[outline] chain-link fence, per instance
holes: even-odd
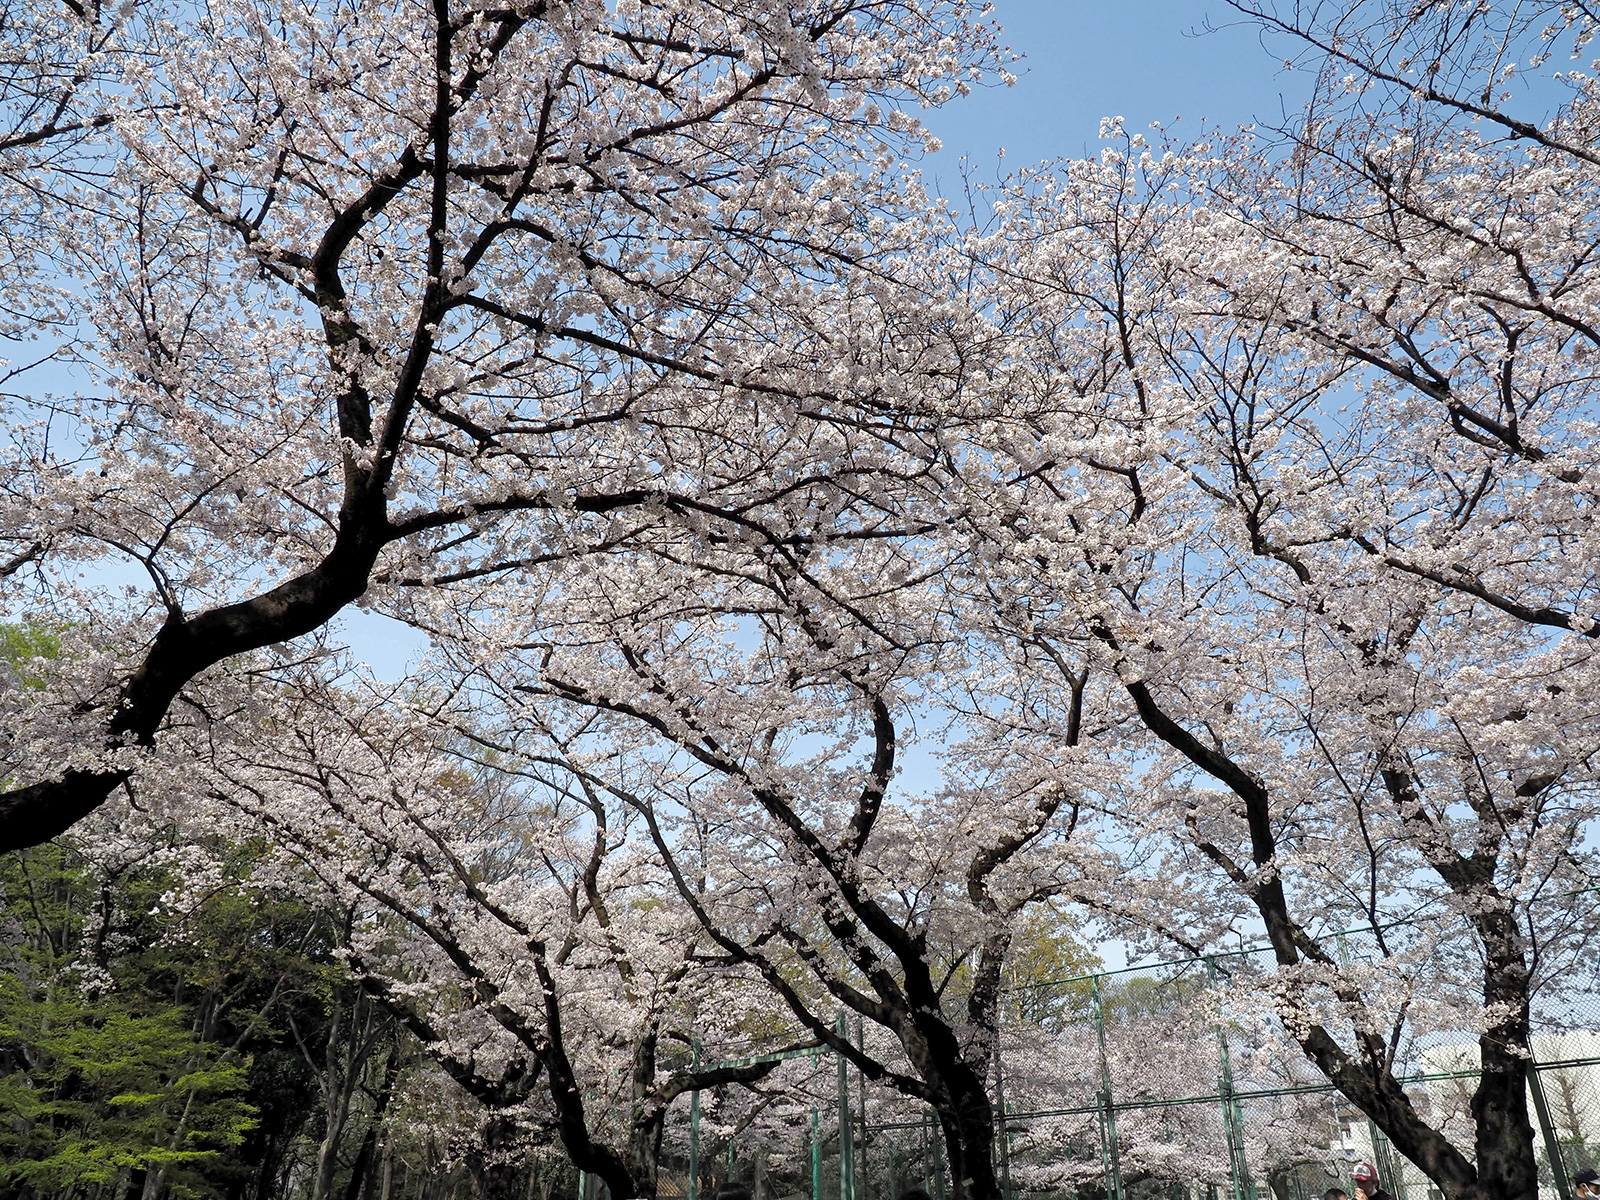
[[[1033,999],[1034,1017],[1002,1032],[995,1093],[1005,1097],[1004,1136],[997,1154],[1008,1192],[1021,1196],[1109,1195],[1113,1200],[1203,1196],[1253,1200],[1307,1200],[1334,1186],[1349,1190],[1353,1164],[1371,1162],[1397,1200],[1428,1200],[1439,1193],[1298,1051],[1275,1016],[1274,974],[1253,954],[1065,980],[1048,996]],[[1571,1200],[1571,1175],[1600,1158],[1600,998],[1593,974],[1543,991],[1534,1007],[1529,1094],[1543,1200]],[[1420,1035],[1396,1019],[1395,1070],[1417,1112],[1459,1147],[1471,1151],[1470,1100],[1479,1080],[1477,1034],[1465,1019],[1454,1029],[1435,1012],[1431,1029]],[[1061,1083],[1069,1082],[1076,1103],[1062,1103]],[[1446,1012],[1444,996],[1420,998]],[[1356,948],[1346,969],[1360,971]]]
[[[1008,1200],[1318,1200],[1330,1186],[1350,1191],[1354,1164],[1373,1163],[1395,1200],[1438,1200],[1438,1189],[1305,1059],[1278,1019],[1284,974],[1256,952],[1106,972],[1011,991],[990,1077],[991,1098],[1000,1117],[994,1160]],[[812,1052],[789,1077],[786,1119],[759,1123],[732,1104],[707,1125],[696,1103],[665,1164],[660,1195],[705,1200],[709,1184],[733,1177],[753,1185],[759,1200],[889,1200],[915,1185],[944,1200],[949,1188],[942,1139],[933,1115],[887,1089],[873,1088],[830,1055]],[[1543,1200],[1574,1200],[1571,1178],[1581,1168],[1600,1165],[1600,985],[1591,971],[1540,989],[1534,1006],[1529,1095]],[[1478,1082],[1479,1047],[1471,989],[1451,997],[1438,974],[1414,973],[1434,982],[1395,1002],[1394,1070],[1418,1114],[1471,1155],[1471,1098]],[[1341,968],[1376,989],[1396,947],[1377,953],[1351,937]],[[851,1028],[854,1037],[887,1036]]]

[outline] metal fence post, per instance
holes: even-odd
[[[1216,1028],[1220,1062],[1219,1092],[1223,1107],[1225,1134],[1228,1147],[1231,1179],[1235,1200],[1255,1200],[1255,1189],[1249,1174],[1244,1142],[1242,1109],[1238,1102],[1231,1070],[1231,1057],[1224,1024],[1219,1018]],[[1214,960],[1208,957],[1206,961],[1208,980],[1214,987],[1217,978]]]
[[[840,1194],[838,1200],[855,1200],[854,1160],[847,1061],[842,1052],[836,1052],[837,1068],[838,1125]],[[841,1042],[848,1043],[848,1029],[846,1016],[841,1012],[837,1020],[837,1029]]]
[[[1528,1064],[1528,1081],[1529,1089],[1551,1166],[1551,1171],[1556,1190],[1560,1200],[1572,1200],[1570,1184],[1556,1131],[1550,1115],[1540,1076],[1540,1068],[1530,1049]]]
[[[691,1092],[690,1116],[689,1176],[686,1192],[686,1200],[698,1200],[700,1131],[700,1091],[696,1089]],[[692,1044],[692,1061],[691,1070],[697,1072],[700,1064],[701,1046],[699,1039],[695,1039]]]
[[[1400,1158],[1393,1149],[1389,1140],[1369,1117],[1367,1121],[1369,1136],[1381,1177],[1388,1180],[1400,1200],[1408,1200],[1407,1187]]]
[[[813,1101],[811,1112],[811,1186],[812,1200],[822,1200],[822,1161],[818,1105]]]
[[[998,1145],[1001,1171],[1002,1200],[1013,1200],[1010,1171],[1009,1152],[1010,1133],[1008,1126],[1004,1088],[1000,1035],[997,1021],[994,1046],[994,1062],[999,1128]]]
[[[856,1153],[857,1159],[852,1172],[853,1181],[858,1189],[868,1186],[868,1168],[867,1145],[868,1138],[864,1067],[858,1064],[858,1112],[860,1120],[860,1140],[853,1143],[853,1149]],[[864,1018],[858,1014],[856,1025],[856,1047],[864,1055]]]
[[[1103,1164],[1106,1170],[1112,1200],[1123,1200],[1123,1188],[1120,1166],[1120,1156],[1105,1034],[1105,1026],[1100,976],[1095,974],[1092,978],[1093,1010],[1096,1022],[1102,1085],[1100,1095],[1101,1129]]]

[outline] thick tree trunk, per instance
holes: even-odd
[[[658,1184],[660,1152],[664,1129],[665,1109],[659,1105],[636,1116],[630,1136],[627,1152],[628,1167],[635,1183],[637,1200],[655,1200]]]
[[[930,1088],[945,1140],[952,1183],[951,1200],[1000,1200],[1000,1190],[994,1167],[995,1113],[987,1091],[987,1067],[991,1059],[992,1040],[986,1039],[975,1049],[976,1068],[944,1014],[926,962],[907,956],[901,960],[905,967],[904,1012],[898,1035],[911,1063]]]
[[[503,1152],[514,1144],[517,1132],[516,1120],[501,1114],[490,1115],[482,1131],[482,1151],[471,1156],[468,1165],[479,1195],[485,1200],[522,1200],[521,1176],[517,1163],[508,1160]]]
[[[1482,1072],[1470,1105],[1475,1125],[1475,1144],[1478,1172],[1474,1200],[1537,1200],[1538,1186],[1533,1127],[1528,1114],[1528,1053],[1530,1048],[1529,975],[1514,918],[1510,913],[1492,913],[1479,918],[1480,931],[1487,946],[1482,987],[1487,1011],[1504,1013],[1503,1018],[1485,1029],[1479,1039]]]
[[[571,1162],[580,1170],[598,1177],[610,1191],[613,1200],[630,1200],[637,1195],[635,1181],[624,1157],[611,1147],[591,1137],[581,1089],[565,1046],[559,997],[542,944],[534,946],[533,962],[544,994],[547,1040],[541,1056],[553,1105],[557,1113],[559,1136]]]
[[[635,1043],[631,1067],[632,1106],[625,1157],[636,1188],[635,1196],[640,1200],[654,1200],[658,1186],[659,1162],[667,1105],[658,1093],[657,1068],[657,1052],[659,1044],[659,1025],[653,1022],[640,1034]]]
[[[951,1200],[1001,1200],[999,1184],[993,1166],[994,1122],[993,1109],[983,1088],[966,1086],[952,1090],[950,1110],[940,1112],[939,1117],[945,1140],[952,1185]]]

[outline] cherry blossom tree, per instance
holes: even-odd
[[[1600,23],[1592,5],[1546,0],[1517,4],[1423,0],[1402,10],[1367,0],[1322,3],[1303,0],[1228,0],[1229,6],[1262,29],[1274,51],[1285,50],[1284,67],[1314,72],[1318,83],[1307,115],[1313,118],[1345,111],[1356,97],[1365,111],[1383,117],[1421,106],[1431,119],[1477,125],[1496,136],[1527,141],[1600,166],[1600,158],[1583,138],[1548,124],[1549,99],[1586,90],[1588,80],[1581,65],[1574,71],[1560,70],[1565,63],[1580,63]]]
[[[942,587],[961,546],[937,526],[949,473],[945,443],[974,418],[925,393],[916,409],[926,428],[897,442],[898,469],[857,477],[842,472],[795,487],[791,505],[732,542],[660,541],[655,555],[594,555],[443,608],[444,592],[433,595],[433,637],[456,652],[479,703],[493,702],[514,749],[516,735],[571,741],[587,755],[584,781],[643,820],[659,862],[722,961],[781,997],[801,1031],[854,1065],[868,1081],[929,1105],[939,1116],[958,1195],[996,1196],[991,1070],[1001,981],[1016,926],[1032,906],[1113,867],[1113,857],[1071,839],[1084,789],[1109,784],[1090,769],[1016,786],[1003,748],[981,747],[938,790],[923,794],[896,781],[920,718],[947,725],[938,708],[976,695],[992,664],[965,658],[970,599]],[[890,344],[947,398],[959,399],[963,370],[944,346],[967,348],[986,326],[960,305],[943,312],[920,303],[879,327],[841,303],[833,344],[847,363]],[[858,1016],[890,1035],[860,1045],[837,1021]],[[505,656],[486,658],[469,631],[493,628]],[[1077,711],[1079,727],[1098,729],[1099,713]]]
[[[115,75],[113,61],[126,47],[125,35],[139,7],[134,4],[112,6],[66,2],[20,5],[7,12],[0,38],[0,212],[4,218],[0,240],[7,285],[0,307],[0,336],[18,348],[0,371],[0,385],[10,390],[75,331],[70,293],[62,280],[51,278],[51,249],[60,246],[62,208],[74,205],[73,189],[85,183],[94,186],[99,176],[87,147],[104,138],[117,112],[128,107],[108,87]],[[45,546],[16,541],[7,525],[0,571],[10,575],[38,558]]]
[[[210,826],[235,838],[268,833],[285,854],[263,882],[313,895],[353,913],[345,960],[363,988],[363,1004],[388,1013],[414,1036],[428,1056],[486,1109],[476,1156],[494,1194],[521,1194],[521,1159],[539,1144],[557,1140],[573,1165],[598,1177],[617,1194],[654,1196],[668,1110],[689,1092],[755,1083],[782,1065],[794,1030],[762,1016],[768,1001],[758,982],[706,954],[702,935],[634,829],[639,820],[589,787],[585,775],[553,740],[538,757],[496,751],[462,707],[412,695],[408,704],[380,703],[304,670],[296,688],[273,687],[280,718],[275,729],[232,738],[209,727],[210,751],[189,751],[210,764],[205,784],[213,801],[190,810],[194,829]],[[752,1055],[748,1039],[764,1030],[767,1043]]]
[[[924,202],[902,159],[925,138],[912,108],[939,103],[996,62],[989,34],[963,1],[833,0],[730,6],[708,0],[611,4],[593,0],[338,6],[242,2],[222,6],[118,9],[115,37],[89,46],[96,87],[53,76],[15,102],[16,126],[72,150],[34,194],[49,227],[48,264],[75,299],[63,319],[84,332],[94,394],[41,400],[7,414],[6,605],[94,613],[94,649],[71,655],[73,684],[15,698],[0,846],[23,846],[52,836],[136,780],[137,765],[190,681],[235,656],[311,633],[355,601],[378,605],[442,579],[487,579],[584,546],[618,544],[661,519],[713,523],[760,502],[776,464],[742,468],[723,451],[759,445],[769,431],[856,420],[825,382],[766,370],[773,313],[811,304],[813,286],[900,249]],[[104,573],[110,558],[143,578],[120,600],[75,579],[82,563]],[[36,35],[75,46],[99,27],[74,10]],[[16,312],[38,299],[19,282]]]
[[[967,472],[976,562],[1013,588],[994,643],[1029,683],[995,736],[1047,745],[1063,726],[1030,696],[1075,686],[1039,643],[1086,654],[1137,770],[1129,801],[1100,814],[1130,845],[1128,888],[1204,947],[1264,932],[1278,965],[1268,987],[1228,1000],[1265,1003],[1303,1053],[1450,1196],[1532,1195],[1537,1183],[1526,1092],[1532,1003],[1592,954],[1568,935],[1572,893],[1592,879],[1596,802],[1591,595],[1593,165],[1565,146],[1584,142],[1594,106],[1584,88],[1534,139],[1507,144],[1504,123],[1405,98],[1397,109],[1315,110],[1280,154],[1250,135],[1183,149],[1113,130],[1101,161],[1069,164],[1003,191],[994,235],[973,241],[1018,336],[985,383],[1011,411]],[[1480,1048],[1469,1146],[1451,1140],[1411,1101],[1400,1080],[1415,1063],[1415,1037],[1468,1030]]]
[[[1581,6],[1237,6],[1303,46],[1321,74],[1312,107],[1277,143],[1248,133],[1186,146],[1108,126],[1105,153],[973,194],[994,216],[964,235],[903,166],[921,126],[897,108],[970,81],[991,47],[963,5],[864,0],[724,7],[709,0],[327,9],[230,1],[197,17],[128,10],[111,63],[116,116],[74,118],[45,138],[99,165],[77,225],[56,218],[47,255],[89,300],[103,395],[53,402],[12,429],[7,596],[41,579],[95,615],[6,691],[4,846],[48,838],[122,789],[145,807],[196,795],[270,826],[322,889],[371,914],[350,954],[372,991],[495,1116],[497,1141],[548,1128],[620,1197],[650,1190],[667,1106],[687,1088],[758,1081],[771,1064],[708,1072],[684,1063],[686,1041],[730,1032],[775,996],[774,1039],[819,1045],[940,1115],[959,1196],[995,1197],[991,1072],[1006,959],[1032,904],[1069,899],[1136,944],[1207,954],[1265,936],[1273,969],[1211,1002],[1263,1036],[1262,1063],[1305,1058],[1454,1200],[1533,1195],[1538,1183],[1526,1097],[1534,1011],[1593,950],[1598,728],[1595,594],[1596,93],[1577,72],[1553,117],[1515,115],[1511,80],[1592,31]],[[438,647],[425,688],[376,696],[334,684],[316,629],[358,599],[423,628]],[[1424,1039],[1474,1038],[1482,1067],[1464,1119],[1445,1126],[1404,1087]],[[121,608],[53,573],[110,551],[149,575]],[[944,742],[938,783],[912,787],[907,754]],[[858,1042],[838,1031],[841,1009],[882,1031]]]

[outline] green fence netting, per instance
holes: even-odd
[[[991,1099],[1000,1114],[994,1158],[1008,1200],[1318,1200],[1329,1186],[1349,1189],[1353,1165],[1372,1162],[1396,1200],[1437,1200],[1439,1193],[1297,1050],[1272,1012],[1273,965],[1257,951],[1032,984],[1010,996],[990,1077]],[[763,1098],[731,1094],[691,1102],[669,1132],[659,1193],[667,1200],[708,1200],[710,1188],[729,1178],[750,1184],[759,1200],[890,1200],[915,1185],[944,1200],[949,1186],[941,1138],[931,1113],[889,1089],[873,1087],[828,1052],[800,1055]],[[1529,1095],[1540,1174],[1540,1200],[1573,1200],[1570,1178],[1579,1168],[1600,1165],[1600,987],[1592,971],[1540,989],[1534,1005]],[[1471,1149],[1470,1100],[1478,1079],[1476,1035],[1466,1019],[1452,1029],[1449,1004],[1470,1013],[1471,987],[1455,998],[1436,984],[1415,1003],[1434,1006],[1428,1034],[1407,1033],[1394,1064],[1417,1111],[1463,1150]],[[1379,972],[1393,945],[1381,955],[1353,935],[1344,948],[1350,973]],[[887,1036],[853,1023],[844,1028],[853,1039]]]

